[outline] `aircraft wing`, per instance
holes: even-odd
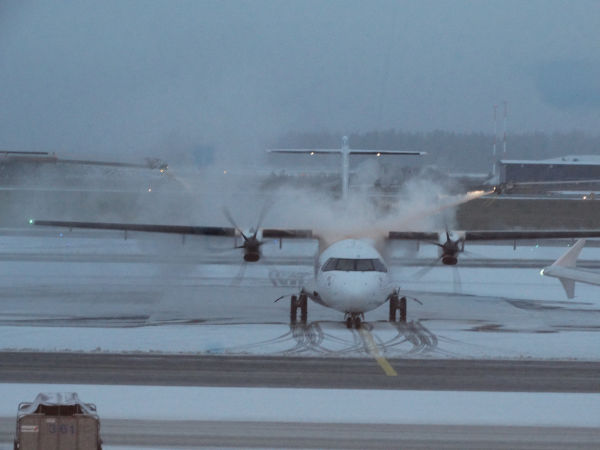
[[[194,226],[166,225],[125,223],[93,222],[69,221],[43,220],[35,220],[31,219],[29,223],[33,225],[55,227],[114,230],[133,231],[159,233],[216,236],[232,237],[236,235],[236,229],[232,227],[216,227]],[[263,238],[296,238],[305,239],[312,238],[312,230],[290,229],[263,229]]]
[[[594,229],[592,230],[547,230],[515,231],[493,230],[460,231],[452,233],[459,236],[466,241],[483,241],[506,240],[517,240],[550,239],[586,238],[600,237],[600,229]],[[405,240],[421,240],[426,241],[437,240],[443,232],[412,232],[390,231],[388,235],[388,239]]]
[[[235,229],[230,227],[206,227],[190,226],[168,225],[145,224],[123,223],[95,222],[67,221],[45,220],[30,220],[30,224],[41,226],[91,229],[95,229],[133,231],[180,234],[199,235],[226,236],[235,236]]]

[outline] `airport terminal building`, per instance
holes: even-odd
[[[592,155],[576,155],[536,161],[534,160],[502,160],[498,162],[500,183],[540,182],[549,181],[582,181],[592,180],[600,182],[600,156]]]

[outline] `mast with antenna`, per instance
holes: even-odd
[[[494,127],[494,139],[493,143],[492,164],[492,175],[496,175],[497,155],[497,111],[498,105],[494,105],[493,107]]]
[[[503,122],[504,124],[503,129],[504,127],[503,144],[503,157],[506,157],[506,135],[507,115],[507,102],[505,101],[503,102],[504,106],[504,118]]]

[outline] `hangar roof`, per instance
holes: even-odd
[[[541,160],[501,160],[500,163],[507,165],[511,164],[528,165],[545,165],[543,164],[552,165],[600,165],[600,156],[596,155],[569,155],[556,158]]]

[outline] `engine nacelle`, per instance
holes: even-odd
[[[257,250],[245,249],[244,254],[244,260],[247,262],[255,262],[259,261],[260,257],[260,252],[257,248]]]
[[[455,254],[443,254],[441,258],[442,263],[445,265],[456,265],[458,261],[458,259]]]

